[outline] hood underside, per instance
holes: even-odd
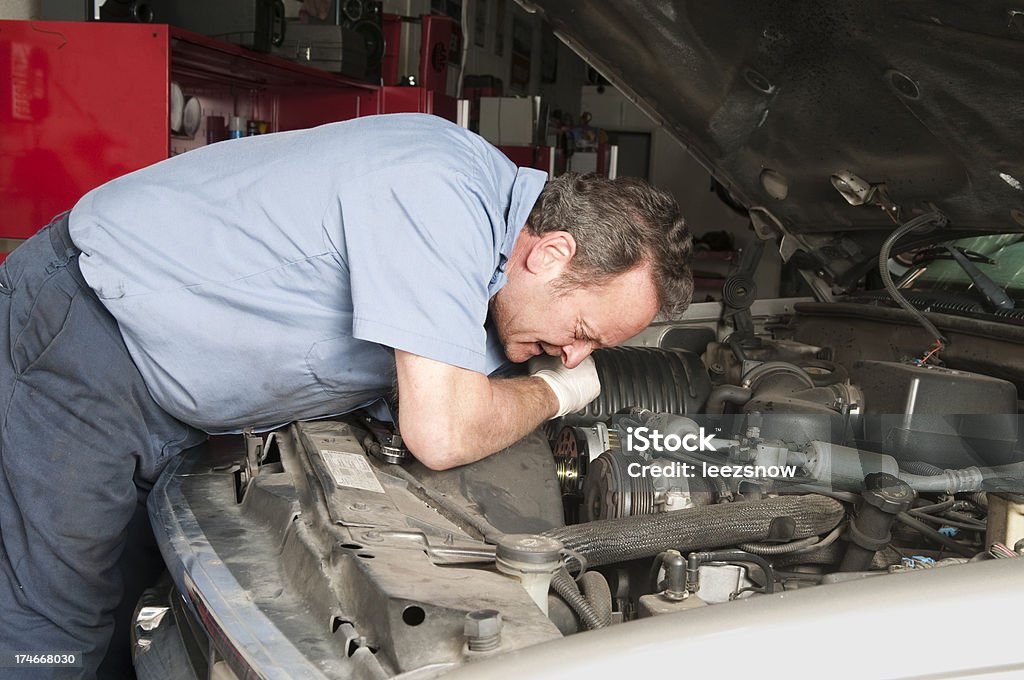
[[[875,205],[851,206],[833,185],[832,176],[850,173],[878,189],[872,197],[890,200],[900,221],[936,208],[949,218],[949,232],[1024,230],[1024,6],[997,2],[873,1],[823,3],[789,0],[722,0],[715,2],[537,0],[529,4],[540,9],[558,34],[615,85],[630,95],[683,144],[743,206],[765,208],[787,233],[806,234],[892,229],[894,221]]]

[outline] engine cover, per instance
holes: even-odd
[[[899,459],[923,461],[945,468],[960,468],[972,465],[997,465],[1018,462],[1021,458],[1020,451],[1015,451],[1018,435],[1017,394],[1013,384],[993,377],[938,367],[925,367],[887,361],[861,361],[853,365],[850,379],[862,389],[865,401],[859,439],[864,447],[883,451]]]

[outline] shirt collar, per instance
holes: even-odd
[[[536,169],[519,167],[513,185],[506,220],[506,232],[499,248],[497,267],[488,287],[489,295],[493,296],[507,281],[505,266],[513,250],[515,243],[531,212],[547,180],[547,173]]]

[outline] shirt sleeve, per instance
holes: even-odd
[[[503,218],[491,212],[482,188],[463,173],[444,171],[423,163],[387,171],[374,173],[344,187],[341,205],[346,260],[350,270],[354,337],[482,373],[487,372],[485,325],[488,308],[488,284],[495,269],[494,220]]]

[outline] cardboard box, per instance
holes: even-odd
[[[534,144],[540,105],[540,97],[480,97],[480,134],[492,144],[507,146],[525,146]]]

